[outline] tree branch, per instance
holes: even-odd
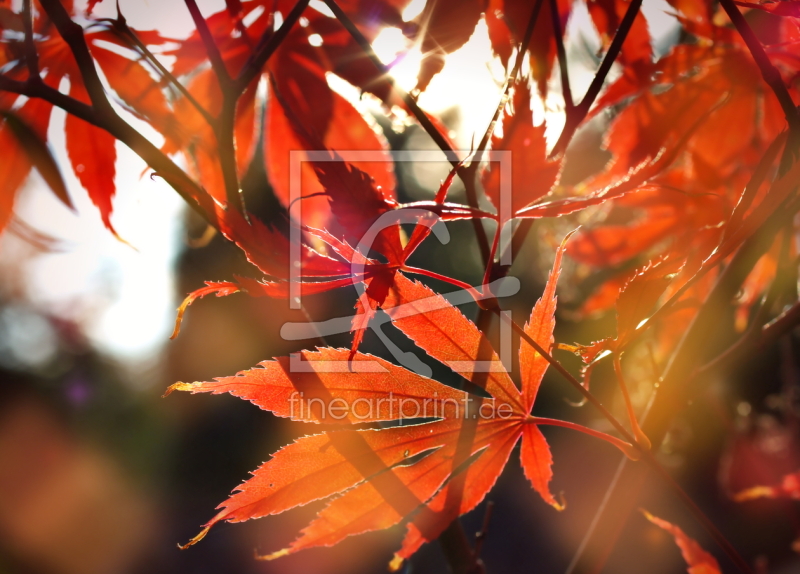
[[[98,127],[103,127],[94,110],[91,106],[79,101],[36,79],[24,81],[19,81],[0,75],[0,90],[6,91],[29,97],[43,99],[73,115]]]
[[[161,177],[177,191],[182,198],[210,224],[218,229],[219,225],[215,215],[213,199],[167,156],[142,135],[128,124],[111,109],[111,114],[100,115],[95,108],[68,96],[42,82],[20,82],[0,75],[0,89],[33,98],[40,98],[89,123],[107,131],[129,147],[147,163]]]
[[[118,117],[108,99],[103,85],[85,39],[83,28],[72,20],[66,9],[59,0],[41,0],[41,5],[56,27],[59,33],[68,45],[76,61],[93,107],[98,115],[103,118]]]

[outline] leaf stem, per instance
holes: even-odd
[[[501,236],[503,227],[503,220],[498,219],[496,228],[492,243],[491,250],[488,259],[488,263],[486,266],[483,279],[483,284],[488,285],[491,281],[494,268],[494,263],[495,257],[499,243],[499,240]]]
[[[470,294],[477,302],[485,298],[481,294],[476,288],[467,283],[451,277],[432,271],[411,266],[403,265],[400,270],[407,272],[430,277],[441,281],[449,283],[469,292]]]
[[[636,416],[623,375],[621,364],[620,352],[614,352],[613,359],[614,369],[620,390],[624,400],[632,431],[637,442],[645,449],[649,450],[651,446],[649,439],[641,429]]]
[[[529,416],[527,420],[532,424],[556,426],[562,427],[574,430],[605,441],[609,443],[617,448],[630,459],[635,461],[640,459],[640,455],[636,448],[631,444],[611,435],[590,428],[573,422],[557,419]]]

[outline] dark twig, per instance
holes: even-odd
[[[367,56],[401,97],[411,112],[445,155],[453,167],[458,167],[460,160],[447,139],[430,120],[427,115],[419,106],[416,101],[409,93],[395,85],[389,69],[375,54],[369,42],[342,9],[335,0],[323,0],[328,7],[360,46]]]
[[[553,156],[558,155],[564,152],[579,126],[584,120],[601,90],[608,74],[619,54],[623,44],[641,8],[642,0],[631,0],[631,1],[609,48],[586,93],[579,104],[567,109],[565,126],[551,154]]]
[[[488,144],[501,114],[508,102],[511,88],[517,80],[544,0],[536,0],[521,43],[518,48],[514,65],[505,82],[500,100],[469,165],[463,169],[462,178],[465,184],[465,191],[469,205],[476,208],[478,204],[476,185],[477,181],[477,172]],[[482,223],[477,220],[472,220],[480,248],[487,278],[492,276],[494,264],[492,251],[488,249],[489,243]],[[500,233],[499,227],[495,233]]]
[[[117,18],[109,21],[112,27],[127,40],[132,44],[132,45],[158,73],[180,92],[180,93],[196,110],[213,129],[216,120],[196,99],[188,90],[154,55],[127,24],[126,18],[119,11]]]
[[[221,111],[215,131],[218,147],[219,161],[222,169],[228,207],[232,207],[244,215],[245,219],[249,221],[243,194],[240,188],[235,151],[235,120],[238,95],[229,90],[223,90],[223,102]]]
[[[83,28],[72,20],[64,5],[58,0],[41,0],[41,5],[70,49],[81,72],[84,84],[96,113],[102,118],[109,118],[118,117],[109,102],[84,36]]]
[[[203,43],[209,60],[223,92],[229,89],[232,81],[218,47],[205,19],[202,15],[195,0],[184,0]]]
[[[0,89],[33,98],[40,98],[89,123],[107,131],[130,148],[146,162],[161,177],[180,194],[184,200],[215,228],[219,225],[213,210],[213,201],[204,189],[196,184],[192,179],[167,156],[147,139],[123,120],[110,108],[111,114],[100,115],[95,108],[77,100],[42,82],[23,82],[10,79],[0,75]]]
[[[565,49],[562,34],[559,10],[557,0],[550,0],[553,33],[555,38],[560,75],[562,92],[565,104],[565,111],[568,116],[574,106],[570,83]]]
[[[709,343],[718,329],[718,320],[759,258],[771,245],[776,233],[793,214],[795,209],[780,208],[761,226],[760,231],[746,240],[723,271],[711,292],[688,327],[683,338],[672,355],[662,377],[662,382],[647,415],[642,418],[642,426],[656,449],[660,446],[676,413],[685,408],[688,394],[697,392],[707,379],[696,379],[691,375],[704,362]],[[623,461],[592,524],[603,524],[603,529],[593,529],[584,540],[568,572],[598,572],[614,546],[624,524],[635,507],[636,496],[644,484],[644,475],[642,469]]]
[[[304,11],[310,0],[299,0],[287,15],[281,26],[277,31],[267,30],[259,41],[255,50],[244,65],[234,83],[237,94],[243,92],[261,71],[265,64],[274,52],[287,36]]]
[[[99,127],[103,127],[91,106],[73,98],[42,82],[36,81],[19,81],[0,75],[0,90],[35,98],[41,98],[64,110],[68,113]]]
[[[517,80],[540,12],[543,4],[543,0],[536,0],[523,37],[517,52],[514,65],[505,82],[501,98],[494,112],[488,127],[479,143],[474,156],[470,164],[467,169],[471,169],[477,170],[478,164],[482,161],[482,156],[494,131],[496,124],[510,97],[510,89]]]
[[[212,68],[217,78],[223,97],[222,109],[218,121],[213,124],[218,146],[219,161],[222,171],[228,207],[232,207],[246,216],[247,212],[239,184],[235,154],[234,131],[236,104],[239,94],[234,89],[233,81],[230,75],[214,38],[208,26],[197,5],[196,0],[184,0],[204,45]]]
[[[481,530],[477,532],[475,538],[474,553],[477,559],[479,558],[481,551],[489,530],[489,526],[493,512],[494,506],[494,502],[490,500],[491,501],[487,501]]]
[[[460,520],[456,518],[440,535],[438,540],[453,574],[484,574],[484,568],[476,553],[471,546]],[[466,416],[463,420],[457,439],[457,448],[453,458],[453,466],[454,470],[470,456],[477,426],[477,419]],[[447,498],[450,506],[459,507],[463,496],[464,480],[463,474],[449,482]],[[489,329],[492,319],[492,313],[484,309],[480,309],[475,323],[479,331],[485,334]],[[488,342],[488,338],[484,338],[477,352],[476,360],[481,361],[488,360],[492,352],[491,346]],[[475,377],[471,381],[478,386],[486,385],[486,373],[475,373]],[[474,408],[479,409],[484,398],[477,395],[473,404]]]
[[[247,211],[239,184],[235,151],[235,127],[237,102],[242,94],[256,78],[269,58],[284,40],[308,4],[308,0],[299,0],[277,32],[266,30],[258,46],[246,63],[235,80],[230,79],[221,85],[223,96],[223,103],[216,132],[219,148],[220,162],[222,166],[228,203],[243,214],[248,221]],[[195,0],[186,0],[193,3]]]
[[[695,371],[692,377],[693,380],[701,380],[710,373],[722,367],[732,371],[734,365],[739,365],[776,344],[780,338],[794,330],[800,322],[800,301],[797,301],[775,318],[765,324],[757,318],[743,336],[724,351]],[[770,306],[771,292],[758,312],[759,317],[763,316]]]
[[[30,79],[40,80],[40,72],[39,67],[38,54],[35,43],[33,27],[32,0],[24,0],[23,5],[23,20],[25,39],[25,59],[29,74]]]
[[[744,17],[735,4],[733,0],[720,0],[720,3],[747,46],[761,73],[763,78],[775,94],[783,110],[791,130],[796,133],[800,132],[800,116],[779,71],[771,62],[763,46]]]
[[[506,315],[501,313],[499,308],[495,307],[493,311],[510,325],[515,332],[528,344],[535,350],[554,368],[582,395],[585,400],[593,405],[611,424],[624,439],[632,445],[636,446],[636,440],[610,411],[588,390],[557,360],[546,350],[540,345],[520,326]]]

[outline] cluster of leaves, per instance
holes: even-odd
[[[117,139],[133,149],[224,237],[237,245],[263,277],[210,282],[185,298],[177,320],[199,296],[235,294],[288,299],[353,285],[359,287],[351,349],[320,348],[261,363],[257,368],[209,382],[177,383],[170,390],[235,394],[279,416],[344,427],[300,439],[278,451],[245,482],[190,544],[198,542],[215,523],[262,517],[322,499],[331,501],[290,547],[268,555],[270,559],[312,546],[333,545],[348,536],[405,522],[409,533],[391,565],[397,566],[483,500],[521,439],[521,464],[533,487],[551,507],[563,507],[549,491],[552,457],[539,425],[556,424],[589,433],[654,466],[648,431],[640,426],[624,384],[622,354],[649,336],[657,364],[684,352],[679,341],[692,320],[699,321],[728,269],[736,269],[742,294],[735,303],[742,348],[792,326],[796,311],[775,318],[783,303],[796,300],[785,279],[796,256],[790,216],[796,211],[798,116],[795,107],[800,35],[796,2],[740,4],[753,12],[746,19],[733,2],[671,0],[683,36],[666,55],[656,59],[640,0],[590,0],[586,4],[605,53],[589,89],[577,103],[570,85],[564,31],[576,2],[503,0],[429,1],[415,21],[403,21],[404,0],[326,2],[324,11],[302,0],[226,1],[226,10],[204,17],[193,0],[185,1],[197,29],[186,39],[167,38],[155,31],[132,30],[121,13],[114,19],[93,18],[94,1],[80,14],[71,1],[27,0],[17,9],[1,4],[0,145],[6,158],[0,168],[0,230],[12,217],[14,195],[34,166],[62,201],[72,204],[46,140],[54,105],[66,110],[66,157],[111,232]],[[415,94],[425,90],[451,53],[466,44],[483,18],[495,53],[508,75],[489,129],[469,158],[458,154],[439,121],[420,109],[414,96],[398,88],[369,45],[384,27],[397,27],[423,55]],[[558,249],[546,287],[524,327],[511,324],[520,336],[518,387],[505,368],[479,369],[481,363],[501,364],[483,332],[493,313],[503,317],[489,283],[507,275],[498,250],[502,229],[513,229],[515,243],[525,239],[533,220],[560,217],[588,223]],[[377,99],[389,113],[416,118],[454,167],[431,201],[398,203],[393,166],[385,136],[359,106],[330,87],[332,75]],[[604,278],[581,308],[585,315],[616,308],[617,334],[593,343],[559,346],[578,352],[586,365],[580,382],[552,357],[557,283],[563,254]],[[438,221],[473,220],[485,263],[485,283],[479,287],[407,263]],[[460,390],[358,351],[365,332],[380,308],[418,347],[465,379]],[[551,364],[612,422],[621,438],[531,414],[542,377]],[[248,213],[239,189],[242,176],[253,162],[263,162],[276,197],[289,211],[293,198],[302,198],[302,217],[290,220],[291,238]],[[598,116],[605,122],[603,146],[612,157],[602,169],[575,186],[560,183],[565,154],[575,133]],[[588,390],[592,368],[608,356],[612,360],[627,408],[629,431]],[[549,152],[543,123],[534,125],[533,102],[547,98],[559,73],[566,127]],[[449,282],[473,296],[481,308],[480,329],[443,297],[407,275],[412,273]],[[407,417],[380,404],[394,396],[434,409],[436,420],[408,426],[386,426]],[[353,405],[363,398],[379,405],[364,418],[349,410],[340,419],[310,407],[312,399]],[[508,406],[507,416],[473,417],[453,406],[471,402],[474,409],[491,400]],[[125,118],[132,115],[153,127],[162,136],[159,147],[140,135]],[[457,176],[466,184],[468,205],[447,202],[450,185]],[[739,498],[797,492],[796,483],[744,493]],[[757,37],[748,21],[766,11],[771,33]],[[370,161],[343,161],[342,153],[371,152]],[[290,401],[300,391],[309,406],[297,414]],[[512,154],[512,170],[503,172],[502,153]],[[480,208],[480,192],[494,209]],[[702,362],[686,368],[689,380]]]

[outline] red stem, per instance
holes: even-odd
[[[624,401],[632,430],[637,442],[644,448],[649,450],[651,445],[650,441],[642,430],[637,419],[622,372],[620,354],[615,352],[613,360],[615,373]]]
[[[441,281],[449,283],[467,291],[472,295],[476,302],[485,298],[472,286],[465,282],[429,270],[403,265],[401,270],[411,273],[427,276]]]
[[[531,416],[527,419],[529,423],[545,425],[558,426],[571,429],[605,441],[611,444],[620,450],[629,458],[637,461],[640,457],[639,453],[633,445],[611,435],[578,424],[563,420]]]

